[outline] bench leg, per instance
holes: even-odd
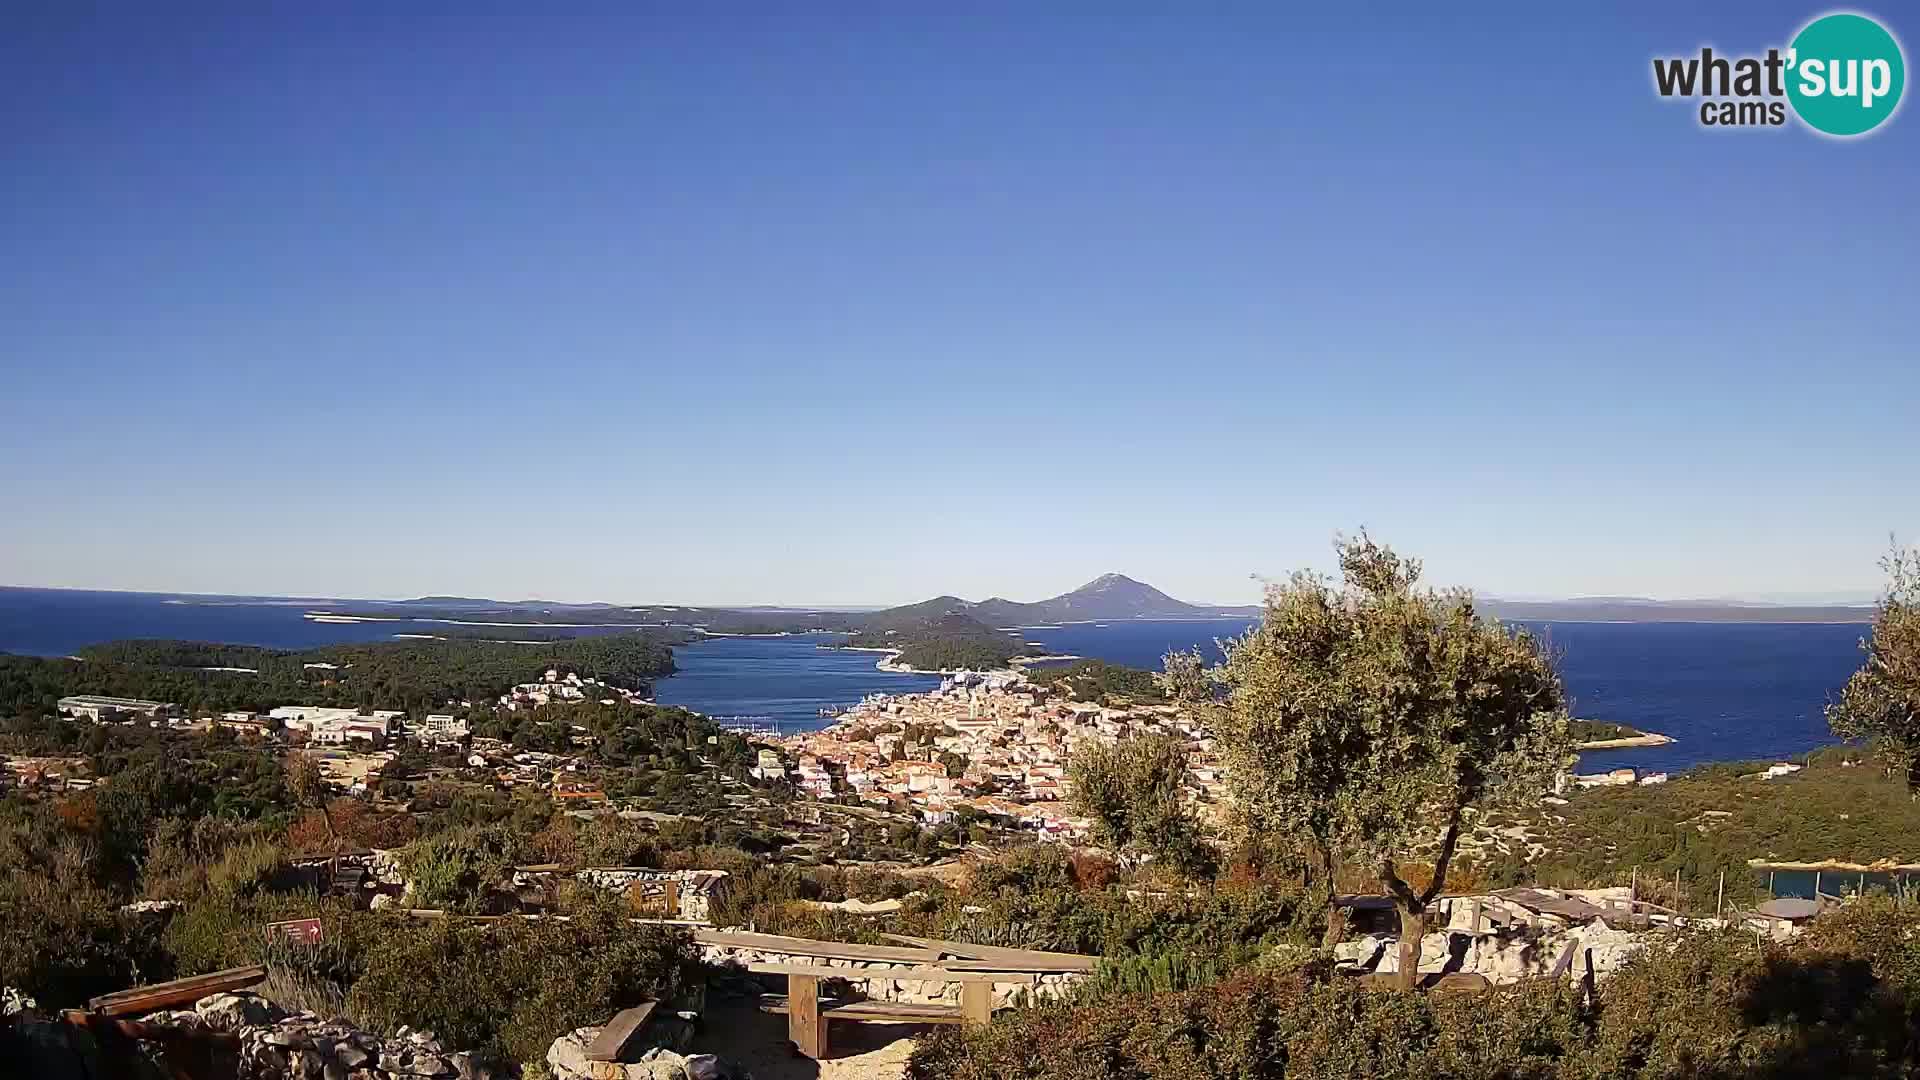
[[[962,984],[961,999],[962,1014],[967,1024],[985,1024],[991,1020],[993,985],[986,982],[967,982]]]
[[[828,1055],[827,1019],[819,1010],[818,978],[810,975],[790,975],[788,981],[789,1037],[802,1055],[812,1059],[823,1059]]]

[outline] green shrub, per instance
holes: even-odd
[[[158,966],[145,934],[117,915],[118,897],[94,884],[76,865],[51,868],[51,872],[0,872],[0,984],[23,990],[49,1009],[81,1006],[90,997],[131,986],[137,975]]]
[[[645,1000],[673,1000],[700,985],[701,969],[689,936],[675,928],[632,925],[617,904],[597,903],[577,909],[568,920],[509,918],[481,923],[456,919],[418,921],[373,943],[364,956],[364,969],[347,995],[348,1011],[365,1025],[391,1030],[403,1024],[435,1031],[448,1045],[489,1050],[519,1063],[541,1059],[554,1038],[579,1026],[603,1022],[616,1012]]]
[[[1315,1080],[1441,1080],[1445,1078],[1563,1078],[1567,1080],[1733,1080],[1746,1077],[1913,1076],[1920,1067],[1920,1027],[1911,980],[1920,954],[1920,911],[1881,900],[1827,915],[1797,944],[1778,944],[1739,929],[1671,935],[1637,956],[1583,1004],[1574,985],[1547,979],[1478,994],[1415,993],[1370,987],[1330,973],[1320,961],[1277,975],[1264,963],[1198,991],[1164,989],[1207,974],[1203,963],[1185,970],[1159,959],[1107,965],[1080,1003],[1006,1013],[984,1028],[951,1030],[929,1037],[913,1055],[909,1075],[917,1080],[1062,1077],[1077,1080],[1210,1080],[1257,1077]]]
[[[1198,989],[1220,982],[1232,971],[1234,963],[1221,955],[1172,951],[1149,955],[1135,954],[1101,958],[1096,966],[1093,975],[1076,987],[1075,1001],[1089,1004],[1117,996]]]
[[[1670,948],[1647,949],[1602,986],[1593,1043],[1586,1057],[1587,1075],[1637,1077],[1738,1077],[1758,1075],[1873,1075],[1892,1063],[1915,1064],[1910,1034],[1914,1019],[1898,987],[1876,979],[1871,952],[1833,951],[1817,939],[1793,947],[1767,941],[1741,929],[1681,936]]]
[[[161,935],[161,944],[171,961],[172,977],[182,977],[261,962],[270,939],[265,928],[272,922],[323,916],[341,909],[341,902],[324,900],[312,892],[242,894],[230,891],[210,891],[175,914]]]
[[[1008,1013],[986,1027],[942,1030],[921,1043],[909,1063],[911,1080],[1236,1080],[1255,1077],[1357,1080],[1550,1077],[1580,1029],[1577,1002],[1564,987],[1497,991],[1475,996],[1426,995],[1362,989],[1343,978],[1243,974],[1207,990],[1126,995],[1087,1006],[1055,1006]]]
[[[581,867],[650,867],[659,865],[659,853],[652,831],[635,822],[626,821],[615,815],[599,815],[574,831],[575,863]]]
[[[402,856],[409,887],[410,902],[417,907],[475,913],[502,907],[501,892],[514,868],[526,853],[526,840],[507,825],[463,826],[418,840],[403,850]]]

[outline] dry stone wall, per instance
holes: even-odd
[[[960,1005],[962,984],[893,977],[888,972],[904,972],[920,965],[912,963],[824,958],[745,948],[709,945],[701,947],[705,962],[720,967],[735,965],[744,972],[746,965],[758,963],[804,965],[835,969],[835,978],[844,979],[851,990],[868,1000],[906,1003]],[[1014,1007],[1023,999],[1030,1002],[1063,998],[1083,974],[1070,972],[1062,973],[1010,973],[993,987],[994,1008]]]

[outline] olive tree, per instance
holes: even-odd
[[[1881,562],[1889,577],[1888,590],[1876,609],[1870,637],[1860,643],[1866,657],[1862,667],[1851,676],[1838,699],[1825,710],[1832,732],[1843,738],[1870,738],[1891,774],[1904,776],[1911,792],[1920,781],[1920,548],[1894,549]]]
[[[1183,873],[1201,876],[1212,869],[1213,859],[1197,817],[1180,800],[1187,769],[1187,744],[1169,735],[1145,735],[1107,744],[1090,744],[1075,751],[1068,765],[1075,809],[1094,820],[1094,839],[1125,854],[1149,855]]]
[[[1216,695],[1215,672],[1209,668],[1198,648],[1182,651],[1169,651],[1162,656],[1162,671],[1153,674],[1155,686],[1171,701],[1179,705],[1193,706],[1211,703]]]
[[[1306,572],[1269,587],[1262,620],[1228,647],[1220,673],[1228,692],[1217,730],[1242,826],[1266,835],[1303,835],[1315,851],[1330,893],[1336,867],[1354,867],[1375,876],[1397,907],[1401,925],[1399,967],[1403,986],[1415,983],[1425,911],[1442,891],[1471,808],[1537,801],[1572,760],[1562,684],[1541,641],[1477,612],[1470,592],[1437,591],[1419,585],[1421,566],[1362,535],[1335,542],[1343,577],[1339,585]],[[1417,890],[1403,870],[1431,864],[1431,878]]]

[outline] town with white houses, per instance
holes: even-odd
[[[1211,733],[1195,719],[1166,703],[1120,707],[1074,700],[1015,671],[961,672],[945,679],[938,690],[916,695],[873,695],[845,713],[828,729],[779,739],[781,752],[762,751],[756,774],[770,778],[784,777],[815,798],[851,800],[878,807],[910,811],[925,823],[937,825],[970,813],[1034,829],[1042,839],[1072,840],[1084,837],[1091,823],[1070,810],[1067,764],[1076,748],[1150,734],[1167,734],[1183,739],[1190,749],[1183,798],[1210,818],[1225,801],[1225,788]]]
[[[190,717],[174,703],[98,695],[73,695],[57,701],[60,716],[99,723],[130,723],[182,729],[222,728],[253,739],[295,740],[308,748],[331,783],[352,794],[361,794],[403,740],[431,749],[460,751],[469,767],[489,770],[503,787],[550,787],[557,801],[585,809],[607,801],[593,784],[576,781],[581,765],[567,755],[520,749],[500,740],[473,736],[465,719],[451,712],[412,717],[406,711],[289,704],[263,712],[233,711]],[[549,668],[539,680],[517,685],[485,705],[508,711],[531,710],[547,704],[647,702],[641,694],[588,677]],[[90,783],[82,776],[69,776],[60,770],[62,788]],[[473,708],[474,702],[449,702],[448,707]]]

